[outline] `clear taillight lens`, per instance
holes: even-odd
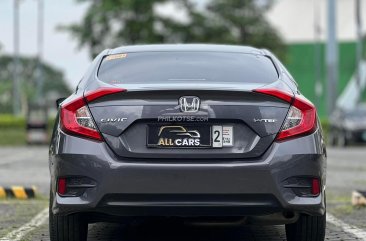
[[[287,130],[299,125],[301,121],[302,117],[302,112],[297,108],[293,106],[291,107],[290,108],[287,117],[283,125],[282,130]]]
[[[76,119],[79,124],[80,125],[87,128],[94,130],[96,130],[96,127],[91,116],[87,107],[85,106],[84,106],[80,108],[76,111]]]

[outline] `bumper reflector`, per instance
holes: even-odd
[[[287,179],[284,181],[283,186],[286,188],[290,188],[297,196],[302,197],[318,197],[321,192],[321,185],[320,178],[316,177],[299,176],[295,176]]]
[[[318,178],[313,178],[312,181],[312,195],[317,196],[320,194],[320,182]]]
[[[64,178],[59,178],[57,184],[57,193],[60,195],[65,195],[66,193],[66,179]]]
[[[60,196],[67,197],[73,197],[80,196],[89,188],[93,188],[97,185],[95,181],[87,177],[83,177],[75,176],[74,177],[60,178],[58,179],[57,186],[57,192]]]

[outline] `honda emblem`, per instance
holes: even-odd
[[[180,97],[179,102],[180,108],[182,112],[196,112],[199,110],[200,104],[200,100],[198,97],[194,96],[182,96],[184,97]]]

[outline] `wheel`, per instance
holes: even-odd
[[[298,221],[292,224],[286,224],[286,231],[287,241],[324,241],[325,237],[326,221],[326,214],[319,216],[300,215]]]
[[[57,215],[53,214],[52,209],[52,204],[53,200],[52,195],[50,195],[49,214],[49,225],[50,241],[86,241],[87,239],[88,224],[84,217],[80,214],[73,214],[65,216]]]

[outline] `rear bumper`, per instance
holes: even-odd
[[[185,194],[149,194],[145,195],[135,194],[108,194],[100,201],[93,212],[103,213],[108,215],[125,216],[180,216],[184,217],[199,216],[236,216],[259,215],[265,215],[280,212],[282,211],[281,205],[274,196],[266,194],[243,195],[243,194]]]
[[[90,212],[121,216],[233,216],[264,215],[286,211],[316,215],[322,215],[325,210],[324,196],[326,159],[319,132],[314,134],[282,143],[274,143],[263,156],[257,159],[232,159],[216,160],[211,163],[202,163],[198,160],[165,160],[161,163],[132,159],[121,159],[114,155],[105,143],[99,143],[74,137],[61,133],[57,142],[52,142],[50,158],[51,184],[52,192],[55,193],[57,177],[82,176],[89,177],[96,181],[96,187],[86,189],[83,195],[79,197],[61,197],[56,194],[52,207],[53,212],[59,214],[68,214],[78,212]],[[322,193],[316,197],[298,197],[291,189],[284,187],[284,180],[295,176],[307,176],[320,178],[322,186]]]

